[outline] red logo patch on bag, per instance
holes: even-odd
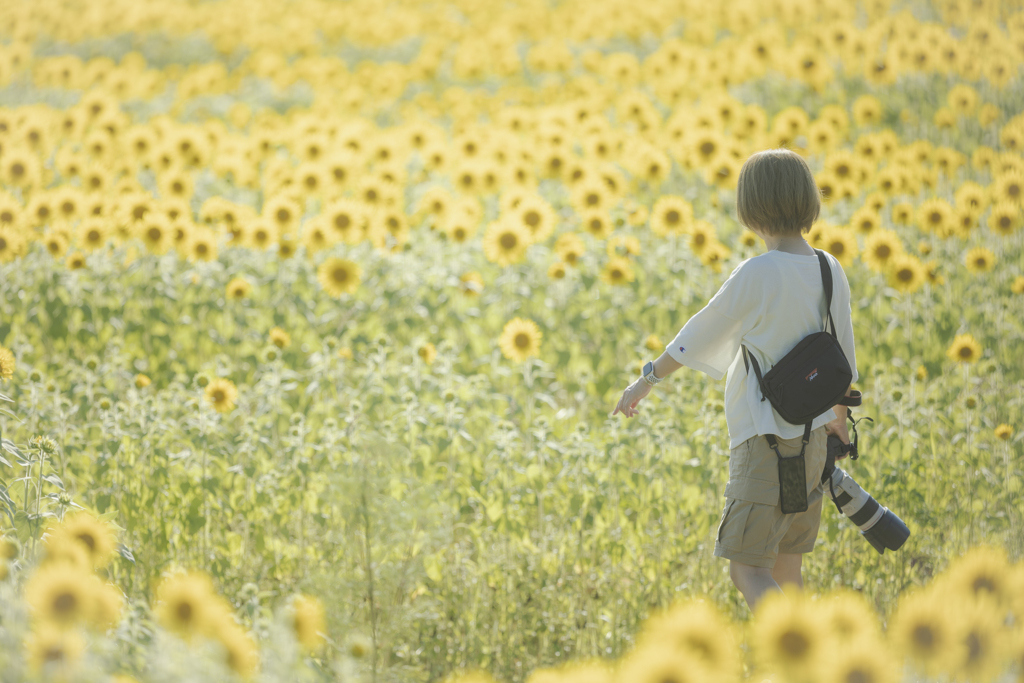
[[[818,369],[816,368],[804,378],[808,381],[811,381],[816,377],[818,373]]]

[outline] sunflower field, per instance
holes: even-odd
[[[726,683],[739,680],[857,683],[1024,680],[1024,79],[1024,3],[1015,0],[179,0],[5,0],[0,18],[0,681],[331,681],[387,683]],[[880,555],[827,503],[815,551],[804,558],[805,591],[772,595],[751,615],[713,549],[729,467],[722,384],[688,370],[653,390],[636,420],[610,415],[621,393],[742,261],[763,252],[764,244],[735,220],[736,175],[751,153],[784,146],[806,158],[822,193],[822,214],[805,238],[841,261],[850,283],[861,393],[858,460],[846,469],[912,530],[901,550]]]

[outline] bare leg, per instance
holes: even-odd
[[[777,591],[781,590],[772,573],[772,569],[752,566],[730,559],[730,576],[736,586],[743,595],[752,612],[762,596],[768,591]]]
[[[772,571],[772,576],[775,581],[780,587],[786,584],[795,584],[798,588],[803,589],[803,584],[801,571],[802,561],[802,554],[779,553],[777,557],[776,563]]]

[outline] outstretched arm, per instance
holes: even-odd
[[[626,417],[632,417],[639,412],[636,408],[640,400],[644,398],[650,391],[652,387],[640,376],[624,390],[623,394],[611,415],[622,412]],[[666,351],[654,362],[654,375],[659,379],[663,379],[683,365],[674,360]]]

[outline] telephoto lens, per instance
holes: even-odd
[[[908,527],[897,515],[880,504],[869,494],[846,472],[835,464],[836,457],[848,452],[856,459],[856,444],[845,444],[835,435],[830,434],[827,440],[828,448],[826,464],[821,479],[825,489],[841,513],[860,528],[862,534],[871,545],[882,555],[886,549],[894,552],[905,543],[910,534]]]

